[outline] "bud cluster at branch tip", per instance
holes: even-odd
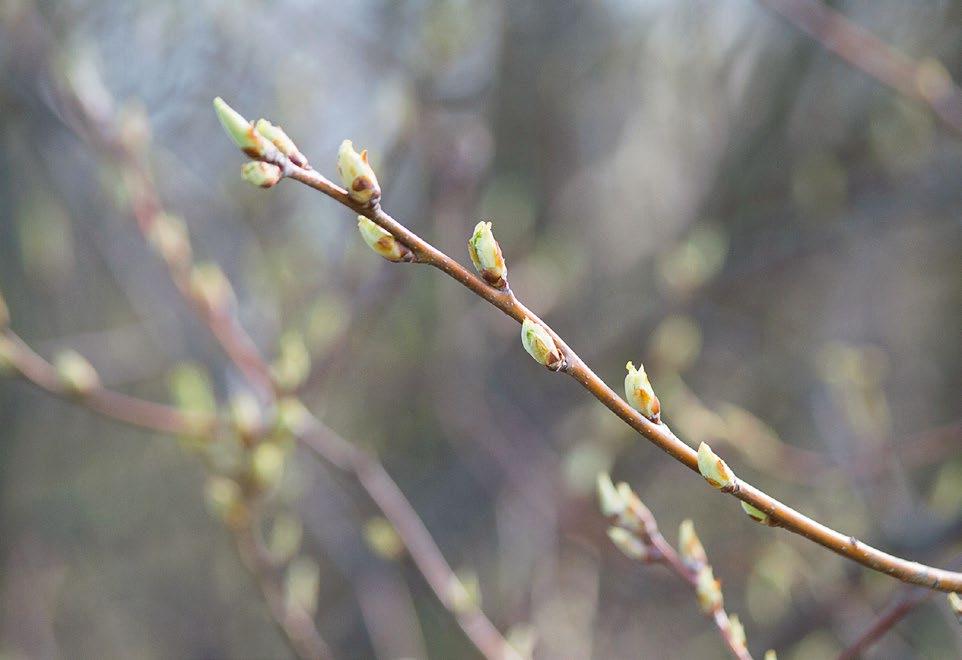
[[[227,133],[235,143],[244,153],[253,158],[264,158],[270,155],[275,148],[270,141],[255,130],[254,126],[219,97],[212,102],[219,120]]]
[[[260,161],[248,161],[241,166],[241,173],[243,180],[255,186],[263,188],[270,188],[277,184],[283,176],[281,168],[273,164]]]
[[[392,262],[413,261],[413,253],[405,246],[400,243],[394,236],[365,216],[358,215],[358,229],[365,243],[379,255]]]
[[[713,452],[707,443],[702,442],[699,447],[697,456],[699,471],[708,483],[715,488],[725,490],[730,490],[736,485],[736,479],[734,474],[724,461]]]
[[[524,348],[537,362],[552,371],[559,371],[564,365],[564,359],[550,333],[539,323],[534,322],[529,318],[525,318],[522,324],[521,335]]]
[[[337,171],[351,199],[359,204],[372,206],[380,200],[381,192],[377,178],[368,161],[367,150],[362,150],[360,154],[355,151],[351,140],[344,140],[339,148],[337,162]]]
[[[634,408],[643,414],[646,418],[655,423],[660,423],[660,403],[651,385],[643,365],[637,370],[631,361],[626,364],[627,374],[625,380],[625,393],[627,402]]]
[[[492,232],[492,223],[481,221],[475,227],[472,235],[468,241],[469,256],[475,268],[486,282],[496,288],[503,289],[507,287],[507,270],[501,249]]]
[[[305,168],[309,167],[306,157],[300,152],[295,144],[282,128],[273,124],[269,121],[263,118],[256,121],[255,128],[258,133],[270,141],[279,151],[290,159],[293,163],[299,167]]]
[[[65,391],[73,396],[80,397],[86,396],[100,385],[100,379],[94,368],[86,359],[74,350],[64,350],[54,358],[54,365],[61,384]]]

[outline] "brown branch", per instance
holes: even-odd
[[[885,610],[870,627],[865,630],[859,637],[843,650],[838,660],[852,660],[859,657],[877,641],[906,617],[910,613],[932,595],[933,591],[917,588],[913,588],[908,590],[889,606]]]
[[[560,336],[517,299],[510,289],[496,289],[395,220],[376,203],[372,205],[355,202],[346,191],[314,170],[299,167],[276,150],[269,150],[260,159],[278,166],[286,177],[296,180],[323,193],[358,214],[363,215],[391,234],[413,254],[413,262],[435,267],[519,323],[528,318],[544,327],[551,335],[562,353],[563,363],[559,369],[573,378],[605,406],[645,438],[691,470],[698,472],[697,453],[673,433],[665,423],[653,423],[636,411],[598,377],[564,341]],[[908,583],[948,592],[962,590],[962,574],[924,565],[891,555],[835,530],[808,517],[744,481],[738,480],[726,492],[767,514],[772,525],[785,528],[855,562]]]
[[[216,431],[221,422],[216,416],[203,413],[184,412],[173,407],[144,400],[98,386],[80,396],[72,395],[62,384],[56,368],[35,352],[18,336],[10,330],[5,330],[0,337],[0,341],[4,341],[4,357],[13,369],[29,382],[42,390],[59,397],[71,399],[102,415],[123,423],[146,430],[175,435],[210,435]]]
[[[918,62],[898,51],[874,34],[818,0],[757,0],[760,4],[778,13],[797,28],[810,36],[828,50],[875,79],[913,100],[925,104],[949,129],[962,136],[962,93],[941,64],[930,58]]]

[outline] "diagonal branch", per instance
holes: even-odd
[[[554,330],[517,299],[509,287],[502,289],[495,288],[397,221],[383,210],[377,200],[373,203],[358,203],[345,190],[311,168],[300,167],[276,149],[267,148],[254,159],[276,165],[283,176],[296,180],[328,196],[358,214],[364,216],[389,233],[412,254],[410,261],[435,267],[519,323],[527,318],[545,328],[559,348],[563,361],[558,370],[569,375],[618,417],[653,444],[693,471],[699,472],[697,453],[674,434],[666,424],[653,422],[636,411],[597,376]],[[859,564],[909,583],[947,592],[962,591],[962,574],[932,567],[891,555],[814,520],[740,479],[735,479],[724,491],[764,513],[769,525],[785,528]]]

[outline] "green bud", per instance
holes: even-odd
[[[682,557],[688,564],[697,566],[707,564],[707,555],[695,531],[693,521],[688,518],[681,523],[679,530],[679,551]]]
[[[318,565],[312,560],[304,556],[300,556],[293,560],[288,567],[285,577],[285,592],[287,608],[302,610],[313,616],[317,608],[317,601],[320,582],[320,571]]]
[[[364,526],[363,532],[366,543],[374,553],[384,559],[391,560],[397,560],[404,553],[404,546],[394,527],[385,518],[378,516],[369,519]]]
[[[947,598],[950,606],[953,612],[962,624],[962,595],[954,592],[948,594]]]
[[[240,528],[247,522],[247,510],[243,500],[241,488],[236,482],[226,477],[213,475],[207,478],[204,491],[206,505],[210,513],[223,521],[233,528]]]
[[[190,278],[190,290],[195,301],[204,306],[208,312],[224,312],[234,304],[235,298],[231,284],[217,264],[209,263],[195,265],[192,270]]]
[[[248,161],[241,166],[241,173],[243,180],[255,186],[263,188],[270,188],[277,184],[283,177],[281,168],[273,164],[260,161]]]
[[[277,424],[278,430],[294,435],[301,435],[311,423],[311,414],[301,401],[295,397],[286,397],[279,400],[277,404]]]
[[[712,613],[723,606],[723,597],[720,582],[714,578],[712,567],[704,564],[698,572],[696,582],[696,595],[699,603],[703,611],[707,613]]]
[[[763,660],[777,660],[777,655],[776,650],[770,649],[765,652]]]
[[[229,404],[231,422],[235,430],[244,440],[249,442],[261,433],[263,426],[263,416],[258,400],[250,393],[245,391],[237,394],[232,397]]]
[[[303,535],[303,525],[298,517],[290,514],[282,513],[276,516],[272,525],[268,543],[269,550],[274,559],[279,562],[287,562],[297,553],[301,546]]]
[[[742,501],[740,504],[746,514],[755,521],[765,525],[770,525],[771,523],[770,516],[763,511],[746,502]]]
[[[747,637],[743,626],[738,616],[734,614],[731,614],[728,619],[732,640],[737,647],[741,649],[745,649],[747,644]]]
[[[337,162],[337,171],[351,199],[361,204],[368,205],[374,205],[380,198],[381,192],[377,178],[368,161],[367,151],[363,150],[359,155],[354,149],[353,144],[350,140],[344,140],[339,148]]]
[[[597,491],[601,511],[604,516],[608,517],[620,514],[625,508],[625,503],[615,487],[610,477],[607,473],[600,473],[597,477]]]
[[[538,363],[553,371],[559,371],[564,365],[564,359],[558,349],[552,336],[541,324],[525,318],[522,325],[521,332],[522,342],[525,349]]]
[[[409,261],[413,260],[413,253],[398,241],[394,236],[365,216],[358,215],[358,229],[364,242],[373,250],[386,259],[393,262]]]
[[[507,269],[500,246],[494,237],[491,228],[493,223],[481,221],[476,226],[472,235],[468,241],[469,255],[474,266],[485,281],[496,288],[503,289],[507,287]]]
[[[253,158],[263,158],[271,154],[274,148],[270,142],[254,129],[253,125],[242,116],[234,110],[219,97],[212,102],[219,120],[227,133],[231,138],[244,153]]]
[[[656,423],[660,423],[660,402],[654,392],[646,373],[643,365],[637,370],[630,360],[626,365],[627,375],[625,379],[625,392],[627,402],[651,421]]]
[[[272,378],[281,389],[288,391],[294,390],[303,384],[309,374],[311,366],[311,357],[303,338],[301,334],[295,331],[287,331],[281,336],[279,344],[280,348],[279,354],[271,368]]]
[[[79,397],[85,396],[100,386],[99,376],[93,367],[85,358],[75,351],[67,349],[58,354],[55,358],[54,363],[61,385],[68,394]]]
[[[155,215],[149,227],[147,237],[153,249],[169,264],[174,267],[183,268],[189,265],[192,255],[192,250],[186,225],[181,218],[165,213]]]
[[[613,526],[608,528],[607,532],[610,539],[615,546],[624,554],[631,559],[643,561],[648,557],[648,550],[643,541],[629,531],[623,528]]]
[[[734,474],[723,460],[715,454],[707,443],[703,442],[699,445],[698,454],[698,467],[700,472],[707,482],[715,488],[720,489],[730,489],[736,484],[736,479]]]
[[[306,158],[298,149],[294,143],[282,128],[273,124],[265,119],[259,119],[255,125],[256,131],[273,143],[276,148],[296,165],[303,168],[308,167],[308,163]]]
[[[265,489],[270,489],[279,484],[284,472],[286,457],[286,452],[274,442],[264,442],[254,448],[251,459],[251,471],[256,483]]]

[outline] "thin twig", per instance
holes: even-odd
[[[927,105],[943,124],[956,133],[962,135],[962,92],[942,66],[937,61],[930,59],[916,61],[898,51],[874,34],[818,0],[757,0],[760,4],[778,13],[796,27],[817,41],[826,49],[877,80],[913,100]]]
[[[358,214],[365,216],[392,235],[413,254],[413,263],[427,264],[441,271],[519,323],[528,318],[544,327],[551,334],[565,361],[559,370],[569,375],[604,405],[641,435],[691,470],[699,473],[696,451],[680,440],[665,423],[653,423],[631,407],[596,375],[550,326],[519,301],[511,290],[494,288],[446,254],[434,247],[386,213],[379,204],[362,204],[353,200],[343,188],[335,184],[316,171],[299,167],[276,150],[268,150],[261,160],[277,165],[286,177],[296,180],[323,193]],[[835,530],[808,517],[742,480],[737,480],[725,492],[753,506],[767,515],[772,526],[783,527],[857,563],[905,582],[948,592],[962,590],[962,574],[927,566],[891,555]]]
[[[901,621],[918,606],[930,597],[934,592],[919,588],[911,588],[888,607],[884,611],[869,628],[868,628],[839,655],[839,660],[852,660],[859,657],[871,646]]]

